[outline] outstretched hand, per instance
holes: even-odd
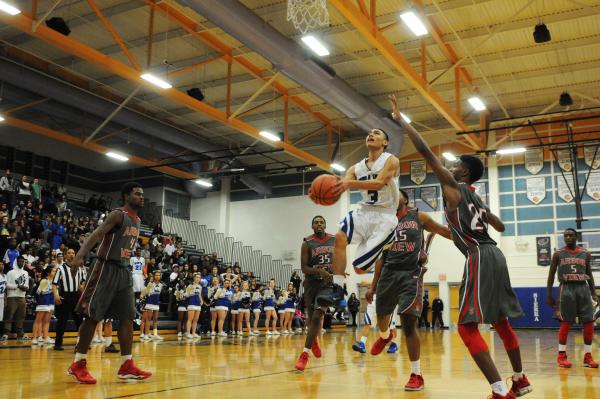
[[[392,109],[392,116],[394,120],[399,121],[400,119],[400,112],[398,109],[397,100],[394,94],[388,96]]]

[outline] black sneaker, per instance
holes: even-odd
[[[61,346],[55,346],[54,345],[53,350],[58,351],[64,351],[64,348]]]
[[[107,353],[118,353],[121,351],[115,347],[112,343],[104,349],[104,352]]]

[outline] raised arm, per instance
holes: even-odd
[[[504,224],[499,217],[492,213],[489,208],[486,207],[486,217],[487,221],[496,231],[500,232],[504,232],[505,230],[505,226]]]
[[[554,280],[558,265],[559,261],[559,256],[558,252],[555,252],[552,258],[547,281],[547,296],[546,300],[547,304],[551,306],[555,306],[555,301],[552,294],[552,289],[554,282]]]
[[[419,212],[418,215],[420,223],[422,224],[424,229],[432,233],[438,234],[450,240],[452,239],[451,232],[448,227],[444,226],[441,224],[433,220],[427,213],[423,212]]]
[[[344,191],[348,189],[361,190],[381,190],[384,186],[388,184],[391,179],[398,175],[399,165],[399,161],[397,157],[392,155],[387,160],[382,171],[377,176],[377,178],[370,180],[357,180],[354,171],[354,166],[349,169],[346,177],[339,182],[338,187],[339,190]]]
[[[94,248],[97,243],[107,234],[113,229],[121,224],[123,219],[123,215],[121,211],[114,211],[109,214],[104,222],[97,228],[91,234],[85,241],[76,255],[70,266],[74,269],[83,265],[85,255]]]

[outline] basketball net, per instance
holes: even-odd
[[[329,14],[327,8],[327,0],[288,0],[287,5],[287,20],[293,22],[295,28],[299,30],[304,34],[309,30],[321,26],[325,26],[329,24]]]

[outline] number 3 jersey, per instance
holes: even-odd
[[[332,263],[335,241],[335,236],[326,233],[322,240],[318,238],[315,234],[305,238],[305,242],[307,243],[310,253],[309,262],[310,267],[327,270],[328,272],[332,273]],[[318,280],[322,278],[317,275],[306,275],[306,280]]]
[[[372,207],[386,209],[391,213],[395,213],[399,202],[399,191],[398,176],[394,176],[381,190],[361,190],[362,199],[359,203],[364,207],[370,208]],[[367,166],[368,158],[366,158],[356,164],[354,170],[357,180],[366,181],[376,179],[383,170],[387,161],[393,154],[383,152],[370,168]]]
[[[420,254],[423,244],[423,228],[418,217],[418,209],[408,209],[403,213],[397,215],[398,219],[398,224],[396,228],[393,241],[384,248],[384,267],[388,267],[397,270],[413,270],[418,267]]]
[[[464,183],[459,183],[459,188],[461,196],[461,200],[456,210],[450,212],[446,208],[446,202],[444,199],[444,208],[449,227],[451,231],[454,244],[465,256],[477,247],[484,244],[496,245],[496,242],[488,235],[488,225],[486,209],[481,199],[475,192],[475,188]]]

